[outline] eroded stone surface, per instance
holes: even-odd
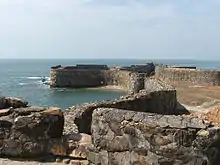
[[[204,124],[202,120],[198,119],[192,119],[180,116],[161,115],[157,114],[127,111],[109,108],[100,108],[94,111],[92,125],[93,152],[89,154],[88,159],[95,164],[99,164],[106,165],[104,164],[124,165],[135,164],[139,165],[146,164],[165,165],[163,164],[176,165],[188,164],[199,165],[209,162],[215,165],[219,158],[220,147],[219,128],[209,127],[208,125]],[[208,132],[210,133],[204,133],[204,131]]]
[[[92,114],[95,108],[117,108],[126,110],[130,110],[140,112],[149,112],[161,114],[176,114],[180,113],[176,110],[177,99],[176,101],[176,93],[175,89],[170,90],[169,88],[169,90],[165,90],[155,91],[149,92],[145,90],[141,90],[140,92],[127,95],[115,100],[98,102],[88,103],[72,107],[64,112],[65,116],[65,132],[68,134],[76,131],[76,125],[78,128],[79,132],[84,133],[91,134],[90,127],[91,129]]]
[[[52,146],[52,139],[61,138],[63,130],[64,120],[61,110],[58,108],[56,108],[56,113],[54,113],[55,108],[27,107],[28,108],[24,108],[12,109],[10,111],[4,110],[6,113],[0,117],[0,156],[17,157],[35,157],[47,154],[50,154]]]

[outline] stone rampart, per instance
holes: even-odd
[[[71,68],[73,69],[67,68],[59,68],[57,69],[52,69],[51,72],[51,79],[50,86],[53,87],[61,87],[66,88],[64,87],[71,88],[81,88],[92,87],[96,87],[104,85],[104,80],[103,73],[98,69],[85,69]]]
[[[79,88],[94,87],[98,87],[108,85],[118,86],[123,89],[127,91],[133,92],[137,92],[142,89],[144,89],[144,79],[148,76],[154,74],[155,67],[151,62],[150,64],[142,65],[133,65],[129,67],[113,67],[109,68],[105,65],[83,65],[69,66],[63,67],[59,65],[54,67],[51,67],[51,81],[50,86],[53,87],[64,87]]]
[[[195,67],[173,67],[157,66],[155,70],[155,76],[161,79],[162,80],[172,84],[180,84],[199,85],[220,85],[220,71],[211,70],[207,70],[195,69]]]

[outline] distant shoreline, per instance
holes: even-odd
[[[99,90],[114,91],[118,91],[127,92],[129,91],[119,86],[113,85],[105,85],[107,86],[95,87],[90,87],[85,89],[92,90]]]

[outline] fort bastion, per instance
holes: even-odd
[[[148,64],[142,65],[132,65],[128,67],[109,67],[105,65],[83,65],[69,66],[63,67],[59,65],[51,68],[51,81],[50,86],[53,87],[63,87],[80,88],[95,87],[99,87],[109,85],[118,86],[124,90],[133,92],[138,91],[142,89],[144,89],[144,83],[145,77],[147,77],[153,74],[155,70],[155,66],[152,62]]]
[[[73,66],[69,66],[63,67],[59,65],[57,66],[51,67],[51,76],[50,88],[80,88],[99,87],[111,85],[113,86],[117,86],[129,92],[137,92],[145,87],[146,82],[151,75],[161,80],[171,84],[176,84],[199,85],[220,85],[220,71],[210,70],[202,70],[195,67],[173,66],[156,66],[152,63],[148,63],[141,65],[134,65],[123,67],[109,67],[106,65],[84,65],[80,64]]]

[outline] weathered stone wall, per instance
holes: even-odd
[[[122,71],[118,68],[111,68],[110,70],[104,71],[103,72],[103,76],[105,79],[105,85],[113,85],[121,87],[122,89],[129,90],[131,89],[131,81],[130,83],[131,75],[132,73],[128,71]]]
[[[97,69],[89,69],[91,70],[85,69],[71,69],[60,68],[56,69],[52,69],[51,72],[51,82],[50,86],[53,87],[64,87],[81,88],[92,87],[96,87],[104,85],[104,81],[105,81],[102,73],[101,70]]]
[[[192,68],[193,69],[188,68],[184,68],[166,67],[158,67],[160,66],[156,67],[156,71],[155,76],[169,83],[174,84],[176,83],[181,84],[204,85],[220,85],[220,71],[201,70]]]
[[[176,110],[177,101],[176,96],[176,90],[173,88],[164,87],[163,89],[157,90],[152,90],[149,92],[145,90],[141,90],[139,93],[135,93],[125,96],[124,96],[119,99],[107,101],[90,103],[86,103],[81,105],[75,106],[69,109],[64,111],[65,117],[66,118],[65,125],[65,130],[69,130],[69,132],[73,132],[75,131],[73,126],[76,124],[78,128],[79,132],[86,133],[90,134],[91,132],[90,127],[91,129],[92,112],[93,114],[94,109],[99,108],[105,107],[106,108],[117,108],[126,110],[130,110],[140,112],[149,112],[161,114],[178,114],[182,112]]]
[[[151,64],[133,66],[127,67],[122,67],[116,68],[118,67],[109,68],[105,65],[83,65],[69,66],[65,67],[57,66],[51,68],[51,82],[50,86],[53,87],[65,87],[80,88],[93,87],[97,87],[105,85],[112,85],[121,87],[121,88],[130,92],[137,92],[142,89],[144,88],[144,78],[153,74],[155,69],[154,65],[150,63]]]
[[[152,63],[147,63],[149,64],[141,65],[133,65],[126,67],[121,67],[121,70],[131,71],[133,72],[144,73],[148,76],[150,76],[154,74],[155,69],[155,65]]]
[[[218,165],[220,156],[220,149],[219,142],[220,144],[219,128],[211,127],[210,129],[201,119],[193,119],[181,116],[163,115],[130,111],[108,108],[99,108],[94,111],[92,119],[92,136],[94,148],[91,150],[94,151],[89,153],[88,158],[93,164],[108,165],[152,165],[150,164],[159,165],[209,165]]]
[[[105,71],[103,71],[103,75],[105,79],[105,85],[109,85],[118,86],[123,89],[130,92],[137,92],[142,89],[144,89],[144,79],[146,75],[146,74],[129,71],[118,69],[116,68],[112,68],[112,69]]]

